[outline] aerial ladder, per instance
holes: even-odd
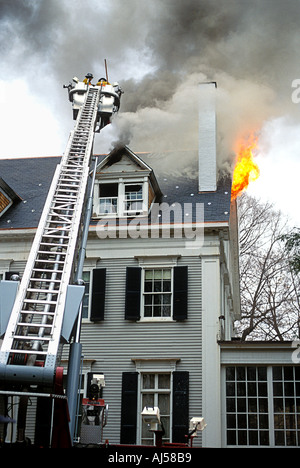
[[[42,409],[49,406],[49,400],[54,412],[51,417],[55,419],[55,404],[59,406],[56,412],[61,419],[63,411],[67,415],[64,421],[56,422],[61,431],[68,415],[67,446],[73,442],[77,403],[77,393],[82,355],[80,340],[81,306],[84,293],[84,285],[81,279],[89,224],[92,208],[92,193],[96,170],[97,160],[93,155],[94,136],[110,123],[112,117],[119,109],[122,90],[116,82],[113,86],[104,78],[96,85],[79,81],[76,77],[66,86],[73,109],[73,117],[76,121],[74,128],[70,135],[64,155],[55,172],[21,281],[0,281],[0,311],[1,317],[0,338],[3,338],[0,353],[0,398],[19,397],[17,438],[21,443],[24,439],[28,399],[34,396],[38,396]],[[70,343],[70,351],[67,380],[67,391],[65,396],[62,384],[63,371],[59,364],[64,343]],[[54,446],[58,436],[53,433],[50,445]]]

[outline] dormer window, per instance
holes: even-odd
[[[97,167],[97,171],[94,190],[94,203],[93,218],[110,217],[126,217],[147,216],[153,202],[161,196],[161,192],[152,169],[127,147],[122,147],[114,150],[102,160],[102,161]]]
[[[9,209],[14,203],[18,203],[21,199],[9,186],[0,176],[0,217],[9,210]]]
[[[148,179],[146,176],[143,180],[137,181],[125,181],[123,177],[114,182],[110,181],[100,181],[96,183],[95,188],[96,196],[94,200],[94,216],[108,216],[129,217],[134,216],[147,215],[148,211],[148,200],[149,184]]]

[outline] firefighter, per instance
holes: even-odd
[[[82,81],[86,84],[90,85],[92,84],[91,81],[93,79],[93,75],[91,73],[87,73],[87,75],[86,75],[84,80]]]
[[[109,84],[107,80],[104,78],[99,78],[98,82],[97,82],[96,86],[106,86],[104,85]]]

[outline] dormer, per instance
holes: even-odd
[[[15,203],[19,202],[21,199],[7,183],[1,178],[0,179],[0,218],[6,212],[8,211],[11,206]]]
[[[152,203],[160,198],[161,194],[158,184],[153,171],[145,162],[128,148],[124,146],[115,149],[104,158],[98,165],[97,170],[94,191],[94,201],[93,218],[112,217],[126,217],[147,216],[151,208]]]

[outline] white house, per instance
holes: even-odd
[[[214,134],[208,131],[205,141],[200,138],[199,152],[172,152],[161,154],[136,154],[128,147],[116,147],[109,155],[99,155],[94,192],[93,216],[90,225],[83,276],[85,287],[81,341],[83,345],[83,375],[82,396],[86,393],[93,374],[104,374],[105,380],[102,396],[109,408],[107,424],[102,437],[111,444],[153,445],[153,435],[143,423],[141,413],[145,406],[159,406],[165,432],[164,442],[184,442],[189,430],[189,419],[203,416],[207,425],[201,436],[194,441],[195,446],[216,447],[299,446],[300,373],[297,352],[292,343],[241,343],[235,335],[234,324],[240,315],[238,251],[238,223],[236,202],[231,200],[231,179],[217,176]],[[0,160],[0,277],[5,280],[15,272],[22,276],[33,238],[56,165],[61,160],[57,157]],[[65,345],[61,363],[67,368],[68,345]],[[207,114],[211,129],[215,125],[212,116]],[[31,436],[32,430],[30,423],[28,429]]]

